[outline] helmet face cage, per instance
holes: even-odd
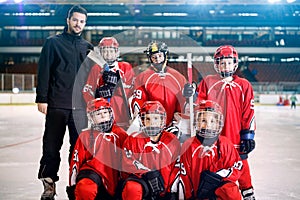
[[[208,101],[203,101],[198,104],[195,109],[194,124],[196,132],[199,136],[205,139],[215,138],[219,136],[219,135],[222,130],[224,121],[223,120],[223,116],[221,108],[217,103],[207,100]]]
[[[105,37],[99,42],[98,47],[101,55],[104,59],[110,66],[114,64],[114,62],[116,62],[119,56],[119,44],[117,40],[113,37]]]
[[[142,130],[149,136],[156,136],[160,134],[165,127],[166,125],[166,113],[164,107],[157,101],[148,101],[143,104],[143,105],[139,113],[141,121]]]
[[[89,102],[87,108],[87,112],[88,120],[90,121],[91,125],[92,128],[101,132],[106,132],[110,131],[113,124],[114,118],[113,111],[108,102],[103,98],[99,98]]]
[[[233,47],[229,45],[224,45],[226,46],[220,46],[216,51],[214,55],[214,67],[215,71],[219,74],[224,78],[232,76],[234,74],[238,67],[238,54],[234,47]],[[221,67],[221,63],[223,59],[227,59],[225,58],[232,58],[233,60],[233,66],[231,70],[228,70],[220,69]]]
[[[164,42],[154,41],[152,41],[148,46],[145,52],[146,53],[148,58],[151,63],[158,71],[162,71],[164,67],[166,64],[169,52],[168,47]],[[157,58],[160,62],[154,63],[153,60],[154,59],[153,56],[156,56]],[[164,57],[163,59],[159,59],[158,57],[162,55],[159,54],[157,53],[162,53]],[[157,54],[159,55],[154,55]]]

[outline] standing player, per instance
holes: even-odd
[[[75,127],[75,120],[73,116],[72,96],[74,81],[78,71],[87,54],[88,50],[94,47],[80,36],[86,24],[87,16],[87,11],[79,5],[74,5],[69,11],[66,21],[67,25],[62,33],[48,38],[43,46],[39,60],[38,68],[37,93],[35,102],[37,102],[38,110],[46,115],[45,129],[43,137],[43,154],[40,162],[40,166],[38,174],[38,178],[42,180],[44,187],[44,191],[40,199],[53,199],[56,193],[55,188],[55,182],[59,180],[58,174],[60,163],[60,151],[63,144],[63,140],[67,126],[68,126],[70,142],[70,158],[74,147],[78,134],[84,127]]]
[[[196,133],[195,137],[190,138],[183,143],[181,153],[182,172],[180,176],[185,190],[184,195],[185,199],[209,199],[238,200],[242,198],[238,187],[235,183],[241,174],[242,162],[238,152],[228,138],[220,135],[223,125],[223,118],[222,111],[219,105],[209,100],[203,100],[194,108],[194,125]]]
[[[166,125],[169,126],[173,119],[175,112],[182,112],[184,107],[185,99],[182,94],[182,91],[186,81],[185,77],[177,71],[167,66],[169,51],[166,43],[154,41],[149,44],[147,49],[145,52],[151,64],[149,68],[137,76],[135,81],[134,88],[135,88],[133,98],[131,103],[132,111],[136,116],[145,101],[159,101],[163,106],[166,110],[167,114],[167,118]]]
[[[119,170],[121,166],[122,146],[127,135],[125,131],[114,123],[114,116],[113,111],[109,103],[103,98],[98,98],[89,102],[87,106],[87,115],[92,127],[85,130],[80,134],[75,146],[72,159],[70,165],[70,177],[69,182],[70,186],[66,188],[70,199],[94,199],[97,197],[103,197],[100,199],[110,199],[115,195],[115,191],[119,178]]]
[[[290,97],[291,105],[291,110],[292,108],[296,109],[296,105],[297,99],[296,94],[294,94]]]
[[[123,185],[122,196],[123,200],[127,200],[157,199],[166,198],[171,195],[171,189],[172,181],[171,174],[174,169],[176,160],[180,152],[180,145],[179,141],[174,134],[167,132],[164,130],[166,123],[166,111],[159,101],[146,101],[141,108],[139,114],[141,121],[142,131],[134,133],[125,140],[124,145],[123,166],[122,171],[125,172],[124,175],[125,180]]]
[[[218,103],[222,107],[225,119],[224,126],[221,135],[226,136],[235,146],[239,152],[243,163],[243,170],[241,176],[238,181],[244,200],[255,200],[254,193],[251,179],[249,166],[247,161],[248,155],[255,147],[255,143],[254,138],[255,132],[254,99],[253,89],[250,83],[245,79],[241,78],[234,74],[238,66],[238,54],[235,48],[226,44],[225,46],[220,46],[216,51],[214,55],[214,68],[218,74],[205,77],[200,83],[197,89],[198,97],[196,102],[200,102],[202,100],[211,100]]]
[[[111,105],[114,110],[117,124],[124,128],[128,126],[130,117],[130,111],[129,106],[127,102],[128,98],[132,93],[134,77],[135,75],[131,65],[126,62],[117,62],[120,53],[119,50],[119,44],[117,40],[113,37],[103,37],[99,43],[97,48],[100,54],[106,62],[106,64],[103,69],[97,64],[93,66],[90,72],[85,85],[82,92],[84,98],[87,103],[92,99],[102,97],[110,100]],[[124,93],[121,92],[124,88]]]

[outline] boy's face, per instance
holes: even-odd
[[[159,64],[163,62],[164,62],[165,58],[164,53],[162,52],[157,52],[159,53],[152,54],[151,57],[151,61],[155,64]]]
[[[222,60],[221,58],[218,66],[220,72],[228,73],[229,72],[233,72],[235,69],[236,63],[234,63],[234,59],[232,58],[223,58]]]
[[[94,122],[94,123],[98,124],[104,122],[110,121],[110,113],[108,109],[102,109],[98,110],[94,112],[93,113],[92,118]]]
[[[199,113],[197,120],[196,118],[197,122],[196,125],[197,125],[196,129],[199,130],[209,130],[209,132],[216,132],[218,129],[218,123],[219,125],[218,119],[218,115],[216,113],[212,112],[201,112],[203,113]]]
[[[75,35],[81,35],[82,32],[86,24],[86,15],[81,13],[75,12],[74,12],[70,19],[68,18],[67,17],[68,33]]]
[[[160,114],[156,114],[152,113],[153,114],[145,114],[145,116],[143,122],[144,126],[149,127],[161,127],[162,125],[162,119]]]
[[[118,50],[116,48],[112,47],[101,47],[100,50],[100,52],[105,61],[109,63],[110,64],[111,64],[115,61],[117,60],[118,54]]]

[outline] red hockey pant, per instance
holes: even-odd
[[[242,173],[238,181],[239,185],[239,187],[241,190],[246,189],[248,189],[252,187],[252,183],[251,178],[249,165],[247,159],[244,159],[243,161],[242,159],[243,165]]]
[[[217,197],[218,200],[241,200],[242,198],[241,194],[238,187],[235,183],[229,182],[216,189],[215,193]]]

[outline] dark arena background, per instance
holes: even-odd
[[[147,56],[143,53],[150,41],[155,40],[164,41],[170,48],[169,65],[187,76],[187,54],[192,53],[193,81],[200,82],[204,76],[214,73],[212,56],[218,46],[226,44],[234,45],[239,54],[239,67],[236,73],[251,82],[255,94],[257,129],[256,135],[257,147],[251,155],[249,160],[257,200],[281,199],[290,200],[300,199],[300,183],[299,176],[300,162],[298,154],[300,147],[300,115],[299,111],[300,91],[300,0],[240,0],[120,0],[88,0],[84,1],[74,0],[0,0],[0,157],[0,193],[1,199],[38,199],[42,190],[42,184],[37,178],[44,125],[44,115],[39,113],[34,102],[37,77],[37,64],[42,46],[47,37],[62,32],[66,22],[66,13],[72,5],[79,4],[88,10],[88,21],[82,36],[96,46],[102,37],[113,36],[119,40],[121,54],[120,59],[131,63],[137,75],[148,66]],[[68,138],[65,139],[60,175],[61,179],[57,186],[58,200],[67,200],[65,189],[68,174],[67,170]],[[296,109],[290,109],[289,97],[295,93],[299,101]]]

